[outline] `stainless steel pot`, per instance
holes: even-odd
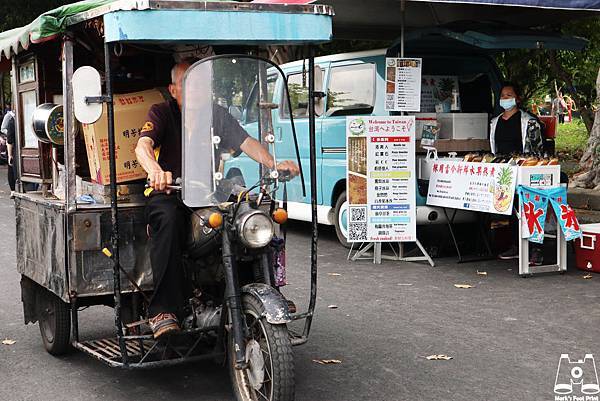
[[[44,103],[36,108],[33,114],[33,128],[34,132],[40,141],[57,145],[64,145],[64,130],[63,107],[64,106],[51,103]]]

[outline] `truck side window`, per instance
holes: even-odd
[[[245,122],[247,124],[252,123],[258,121],[258,103],[259,99],[258,96],[259,92],[258,90],[258,86],[255,84],[252,89],[252,93],[251,93],[246,106],[247,112]],[[269,102],[273,102],[274,93],[277,80],[277,75],[272,75],[267,77],[267,96]]]
[[[308,73],[305,74],[304,83],[302,73],[289,74],[287,78],[288,82],[288,89],[293,112],[293,116],[295,119],[308,118]],[[289,119],[290,115],[285,93],[282,97],[282,105],[280,105],[282,111],[281,116],[284,119]],[[316,116],[320,116],[318,104],[315,108],[315,112]],[[322,68],[323,80],[326,71]]]
[[[348,66],[332,67],[331,74],[327,95],[327,116],[339,116],[355,114],[372,114],[375,102],[375,64],[368,63]]]
[[[303,86],[303,80],[302,73],[297,73],[295,74],[291,74],[287,77],[289,94],[294,118],[308,118],[308,82],[306,81]],[[281,117],[286,119],[290,117],[288,105],[286,101],[284,101],[282,107],[283,112]]]

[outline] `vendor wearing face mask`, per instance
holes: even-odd
[[[501,155],[522,154],[542,155],[544,151],[541,124],[535,116],[519,108],[520,98],[518,90],[513,83],[505,83],[502,88],[500,98],[500,105],[504,112],[491,120],[490,143],[492,153]],[[518,259],[519,251],[516,241],[518,237],[518,221],[514,217],[510,220],[513,242],[510,248],[498,255],[500,259]],[[530,254],[530,265],[539,265],[543,264],[543,253],[540,246],[532,246]]]
[[[502,114],[492,119],[490,130],[490,145],[492,153],[496,154],[507,155],[515,153],[522,154],[529,154],[542,155],[544,150],[541,125],[538,119],[531,114],[519,108],[521,101],[517,87],[511,83],[505,83],[501,89],[500,100],[500,106],[504,110]]]

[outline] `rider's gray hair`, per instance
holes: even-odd
[[[172,84],[176,84],[177,74],[178,69],[183,65],[185,65],[187,70],[196,60],[191,58],[186,58],[177,63],[172,67],[171,72],[171,82]]]

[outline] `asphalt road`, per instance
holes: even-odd
[[[346,251],[335,243],[333,232],[323,229],[319,246],[319,299],[311,337],[307,344],[295,349],[296,371],[296,397],[297,401],[411,400],[554,400],[553,386],[561,353],[568,353],[573,360],[591,352],[600,359],[598,336],[600,324],[600,274],[587,279],[571,266],[567,275],[547,275],[524,279],[517,276],[515,262],[493,262],[456,265],[454,258],[438,260],[435,268],[419,263],[386,262],[376,266],[368,261],[346,262]],[[109,368],[79,352],[73,351],[63,358],[52,357],[43,350],[37,325],[23,325],[18,274],[15,268],[13,203],[8,197],[7,186],[0,193],[0,230],[3,245],[0,255],[0,337],[16,340],[14,345],[0,345],[0,400],[62,401],[67,400],[233,400],[226,370],[210,362],[148,371],[128,372]],[[287,290],[288,296],[300,302],[308,293],[309,239],[308,224],[293,224],[288,239],[290,285]],[[96,306],[82,312],[80,322],[82,338],[107,337],[113,333],[111,309]],[[429,361],[425,356],[444,353],[454,359],[446,361]],[[342,364],[318,365],[313,359],[338,359]],[[455,283],[472,284],[472,289],[456,289]],[[4,183],[5,169],[0,169],[0,183]],[[477,274],[477,270],[488,272],[487,276]]]

